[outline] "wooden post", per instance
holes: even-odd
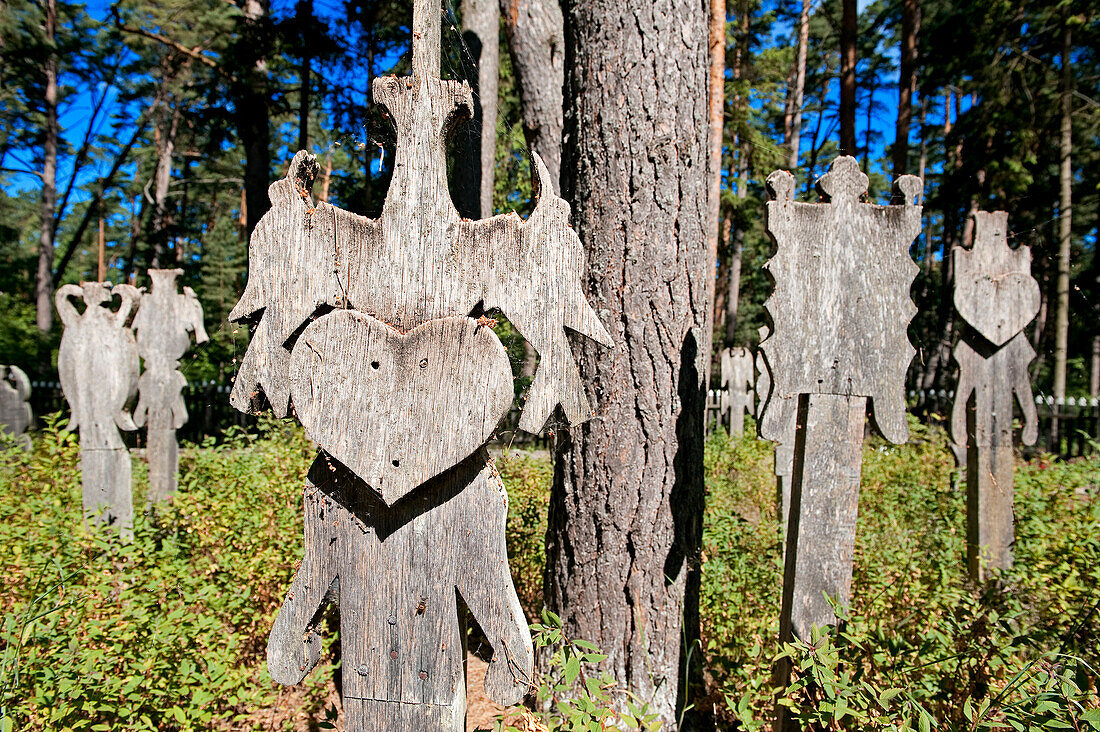
[[[138,289],[126,284],[112,286],[103,282],[89,282],[79,286],[72,284],[61,286],[55,296],[55,304],[65,328],[58,351],[58,368],[61,385],[71,412],[69,429],[80,433],[83,508],[86,519],[116,525],[124,539],[132,536],[132,496],[130,455],[118,431],[138,429],[124,406],[136,393],[139,362],[134,336],[126,323],[131,311],[142,295]],[[72,297],[81,297],[85,304],[84,312],[78,313],[72,302]],[[109,309],[114,294],[122,297],[118,312]]]
[[[31,387],[29,379],[21,369],[13,365],[0,367],[0,433],[7,437],[14,444],[25,450],[31,450],[31,440],[26,431],[33,421],[33,416],[29,402]]]
[[[753,370],[753,357],[746,347],[723,349],[720,360],[722,395],[722,417],[727,420],[730,436],[741,436],[744,431],[744,418],[747,413],[753,413],[754,387]]]
[[[485,689],[500,704],[515,704],[528,693],[533,660],[531,637],[509,574],[505,537],[507,494],[484,446],[513,401],[509,361],[488,317],[471,318],[473,311],[499,309],[541,356],[518,427],[537,433],[557,406],[574,425],[593,415],[564,327],[610,346],[612,340],[583,295],[585,260],[580,240],[569,226],[569,205],[556,195],[544,163],[534,154],[539,200],[527,222],[512,214],[476,221],[460,220],[446,188],[446,133],[473,108],[468,84],[438,79],[440,6],[435,0],[414,0],[412,77],[375,79],[373,96],[387,108],[398,132],[394,175],[379,220],[367,219],[312,199],[317,160],[303,150],[294,157],[286,177],[270,186],[271,207],[250,237],[248,283],[229,319],[258,321],[232,389],[231,404],[254,413],[267,403],[278,416],[294,413],[321,450],[304,488],[305,539],[303,560],[268,639],[268,665],[273,679],[284,684],[297,684],[319,660],[318,619],[330,598],[339,603],[346,730],[461,731],[465,714],[464,635],[457,613],[456,591],[484,630],[494,650]]]
[[[869,183],[853,157],[837,158],[818,184],[823,204],[798,203],[793,200],[794,176],[784,171],[773,172],[767,182],[774,199],[767,204],[766,226],[778,245],[776,255],[766,264],[776,282],[773,294],[765,303],[775,330],[761,345],[772,373],[772,390],[761,423],[761,436],[779,441],[789,438],[789,406],[797,404],[795,436],[780,629],[782,643],[796,637],[809,642],[812,628],[835,624],[836,617],[827,597],[844,607],[850,600],[864,423],[869,399],[878,429],[889,440],[898,444],[908,438],[904,392],[905,372],[915,351],[907,340],[907,327],[916,310],[908,293],[918,269],[907,253],[920,228],[921,207],[913,203],[923,186],[916,176],[903,176],[895,183],[905,205],[879,206],[859,202]],[[785,686],[790,667],[781,664],[776,670],[776,685]],[[781,706],[777,714],[776,729],[786,729],[790,725]]]
[[[204,327],[202,306],[190,287],[184,287],[183,295],[177,292],[176,278],[182,274],[182,269],[152,270],[148,273],[152,281],[151,291],[142,297],[141,304],[133,323],[139,353],[144,362],[144,369],[139,381],[139,399],[133,415],[135,425],[147,427],[147,458],[149,466],[149,502],[154,503],[174,494],[177,485],[178,453],[176,431],[187,422],[188,416],[181,392],[187,381],[179,370],[179,360],[190,347],[190,334],[194,334],[196,343],[201,344],[209,340]]]
[[[965,456],[967,491],[967,564],[972,579],[979,582],[987,578],[989,572],[1007,569],[1012,565],[1014,474],[1013,425],[1013,402],[1018,399],[1024,416],[1023,443],[1034,444],[1038,436],[1037,415],[1027,368],[1036,355],[1023,330],[1039,311],[1041,296],[1038,284],[1031,275],[1031,249],[1023,245],[1012,251],[1007,242],[1007,212],[976,212],[973,250],[957,248],[954,253],[955,286],[954,297],[955,308],[967,325],[953,353],[960,371],[950,426],[957,456]]]

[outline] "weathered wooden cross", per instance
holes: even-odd
[[[200,344],[209,340],[203,324],[203,310],[191,287],[184,287],[183,295],[177,292],[176,278],[183,273],[181,269],[148,270],[152,283],[151,291],[143,295],[138,312],[132,324],[139,353],[144,362],[144,369],[139,380],[139,398],[133,417],[136,426],[147,426],[147,457],[149,465],[149,502],[156,502],[174,494],[177,485],[178,453],[176,431],[186,423],[188,416],[182,393],[187,381],[179,370],[179,360],[190,347],[190,333],[194,334],[196,342]]]
[[[741,436],[744,431],[744,418],[747,413],[752,413],[754,395],[753,362],[752,354],[744,346],[722,350],[720,360],[721,385],[724,389],[721,396],[721,409],[723,418],[728,420],[730,435]]]
[[[0,432],[22,449],[27,450],[31,449],[31,440],[26,431],[33,421],[33,415],[28,401],[31,393],[31,384],[25,373],[18,367],[13,365],[7,366],[0,365]]]
[[[610,337],[583,296],[584,251],[568,222],[569,206],[554,194],[545,165],[535,156],[540,198],[526,223],[514,214],[478,221],[460,220],[447,190],[445,145],[448,132],[473,107],[469,85],[439,79],[441,6],[432,0],[416,0],[413,13],[412,76],[376,78],[373,90],[394,121],[398,137],[394,173],[380,219],[368,219],[311,199],[316,158],[299,151],[286,178],[269,187],[272,206],[251,236],[249,283],[230,320],[258,320],[230,399],[239,410],[256,411],[265,397],[276,415],[286,415],[290,406],[321,451],[310,472],[304,493],[305,555],[268,639],[268,667],[275,681],[297,684],[320,659],[319,622],[327,601],[339,602],[346,729],[408,732],[462,729],[465,709],[464,638],[456,607],[459,594],[493,645],[485,689],[501,704],[517,703],[527,693],[532,664],[531,637],[509,573],[505,537],[508,498],[485,445],[513,400],[512,374],[505,350],[481,312],[499,308],[538,352],[540,358],[519,427],[538,432],[558,403],[572,424],[592,414],[565,331],[566,327],[610,346]]]
[[[104,282],[87,282],[79,286],[72,284],[61,286],[54,297],[64,328],[58,354],[58,368],[61,385],[71,411],[69,429],[80,432],[83,509],[86,517],[102,523],[116,524],[124,538],[132,533],[132,497],[130,456],[118,429],[132,431],[138,429],[124,406],[136,392],[139,366],[137,346],[126,321],[142,293],[126,283],[113,286]],[[78,314],[71,297],[82,297],[86,309]],[[118,311],[109,310],[114,294],[122,297]]]
[[[916,310],[908,295],[917,270],[907,251],[920,230],[920,207],[912,203],[923,185],[916,176],[903,176],[895,183],[905,197],[906,205],[878,206],[859,202],[869,183],[853,157],[839,157],[818,183],[824,204],[794,202],[794,176],[784,171],[773,172],[766,181],[775,199],[767,203],[766,226],[778,245],[776,255],[766,264],[775,281],[774,293],[765,303],[775,330],[762,344],[772,375],[772,392],[761,423],[761,435],[781,442],[788,435],[790,414],[784,403],[796,410],[796,425],[780,631],[784,642],[795,636],[809,642],[812,627],[835,623],[835,614],[826,595],[842,606],[849,604],[865,418],[871,398],[875,423],[885,438],[898,444],[908,438],[904,394],[904,376],[914,350],[907,340],[907,326]]]
[[[968,568],[975,581],[983,579],[987,570],[1007,569],[1012,564],[1014,476],[1013,428],[1013,402],[1018,400],[1024,416],[1023,443],[1033,445],[1037,438],[1037,415],[1027,368],[1036,355],[1023,330],[1040,311],[1040,286],[1031,275],[1031,251],[1026,245],[1012,251],[1007,242],[1007,212],[976,212],[973,249],[956,249],[954,253],[955,284],[954,302],[959,315],[971,326],[964,331],[953,353],[960,370],[950,428],[954,442],[965,451],[968,531],[967,536]]]
[[[757,349],[755,359],[757,374],[756,390],[758,399],[756,412],[757,430],[761,437],[775,442],[774,471],[776,478],[776,505],[782,536],[786,536],[787,517],[789,513],[796,427],[797,399],[792,397],[781,398],[773,393],[771,373],[763,347]],[[766,435],[763,423],[765,409],[772,410]],[[767,327],[761,327],[759,331],[761,345],[771,332]]]

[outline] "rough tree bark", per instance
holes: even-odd
[[[48,50],[43,66],[45,81],[43,103],[44,120],[43,137],[43,163],[41,209],[41,230],[35,288],[36,310],[36,324],[39,331],[45,333],[51,329],[53,321],[53,306],[54,217],[56,202],[56,171],[59,134],[58,119],[58,58],[54,46],[57,16],[55,0],[46,0],[44,7],[45,14],[44,21],[45,43]]]
[[[235,44],[239,73],[233,87],[235,114],[239,136],[245,147],[244,189],[245,193],[245,225],[244,238],[248,238],[262,216],[270,206],[267,189],[269,184],[270,144],[267,51],[269,43],[269,0],[238,0],[242,13],[239,20],[238,40]]]
[[[1072,85],[1071,60],[1072,40],[1070,26],[1066,22],[1063,32],[1061,110],[1059,226],[1059,247],[1058,251],[1055,312],[1053,394],[1056,399],[1065,397],[1068,351],[1070,268],[1072,221]]]
[[[500,7],[520,95],[524,134],[528,146],[543,159],[553,181],[560,187],[561,149],[563,124],[564,38],[563,18],[560,4],[555,0],[500,0]]]
[[[493,212],[493,200],[499,61],[499,39],[500,11],[498,0],[462,0],[461,7],[464,43],[475,66],[477,77],[474,81],[474,117],[467,125],[469,141],[459,147],[455,164],[456,190],[455,203],[461,215],[473,219],[491,216]]]
[[[917,37],[919,32],[921,13],[920,0],[903,0],[902,4],[899,88],[899,101],[896,122],[895,140],[892,152],[892,176],[894,180],[907,173],[910,131],[912,120],[912,102],[916,87],[916,79],[918,54]],[[894,203],[900,203],[901,199],[896,193]]]
[[[662,730],[676,730],[687,676],[685,647],[697,638],[699,564],[703,499],[702,462],[704,392],[711,345],[710,279],[713,275],[706,230],[710,174],[706,126],[708,66],[708,0],[569,0],[566,4],[566,124],[562,186],[574,209],[574,223],[590,260],[590,301],[613,334],[614,349],[582,349],[581,372],[594,388],[598,416],[561,440],[550,504],[546,597],[549,607],[560,614],[567,634],[596,642],[608,656],[607,667],[615,679],[659,714]]]
[[[790,123],[785,129],[784,139],[785,147],[788,151],[787,167],[793,171],[798,168],[801,131],[802,110],[804,99],[804,94],[809,30],[810,0],[802,0],[799,24],[799,31],[795,70],[793,75],[794,83],[789,95],[791,108]]]
[[[856,68],[857,20],[858,16],[857,0],[842,0],[842,18],[840,38],[840,93],[839,116],[840,131],[839,154],[844,155],[856,155],[857,149],[855,126],[856,108]]]

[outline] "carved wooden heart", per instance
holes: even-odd
[[[954,299],[956,308],[961,316],[980,333],[995,345],[1000,346],[1012,338],[1031,322],[1038,312],[1041,300],[1039,285],[1028,273],[1005,273],[997,278],[982,275],[961,280],[956,287]]]
[[[309,437],[380,493],[384,501],[390,505],[421,484],[463,460],[487,441],[513,399],[512,378],[506,351],[491,330],[464,316],[429,321],[403,334],[376,319],[357,311],[337,310],[312,322],[296,341],[291,358],[291,392],[294,408]]]

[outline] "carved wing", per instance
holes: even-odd
[[[55,292],[55,304],[65,328],[59,347],[58,356],[58,375],[70,411],[69,430],[74,431],[78,430],[83,411],[78,384],[78,373],[80,353],[76,341],[80,336],[73,330],[79,328],[81,317],[71,302],[72,297],[84,297],[82,288],[74,284],[65,284]]]
[[[338,283],[335,276],[334,240],[325,240],[321,232],[334,236],[333,227],[320,225],[319,216],[331,214],[331,207],[314,207],[310,192],[318,167],[314,157],[303,151],[295,155],[286,177],[269,186],[271,208],[261,219],[252,235],[249,250],[249,276],[245,291],[228,318],[235,322],[259,320],[234,383],[230,401],[239,410],[256,414],[260,409],[259,392],[261,388],[276,415],[286,416],[290,392],[288,378],[290,351],[295,334],[321,307],[339,302]]]
[[[473,222],[460,222],[460,240],[471,240],[476,247],[489,246],[485,257],[479,261],[484,290],[485,309],[499,308],[539,354],[540,361],[527,396],[519,428],[532,433],[539,433],[556,404],[560,403],[570,424],[577,424],[591,417],[592,413],[565,331],[567,327],[610,348],[612,338],[588,302],[584,293],[585,254],[579,238],[569,224],[570,206],[554,193],[547,168],[539,156],[532,153],[537,176],[539,200],[529,219],[524,223],[514,214]]]
[[[194,290],[188,286],[183,287],[184,319],[187,329],[193,331],[197,345],[210,341],[204,325],[204,312]]]

